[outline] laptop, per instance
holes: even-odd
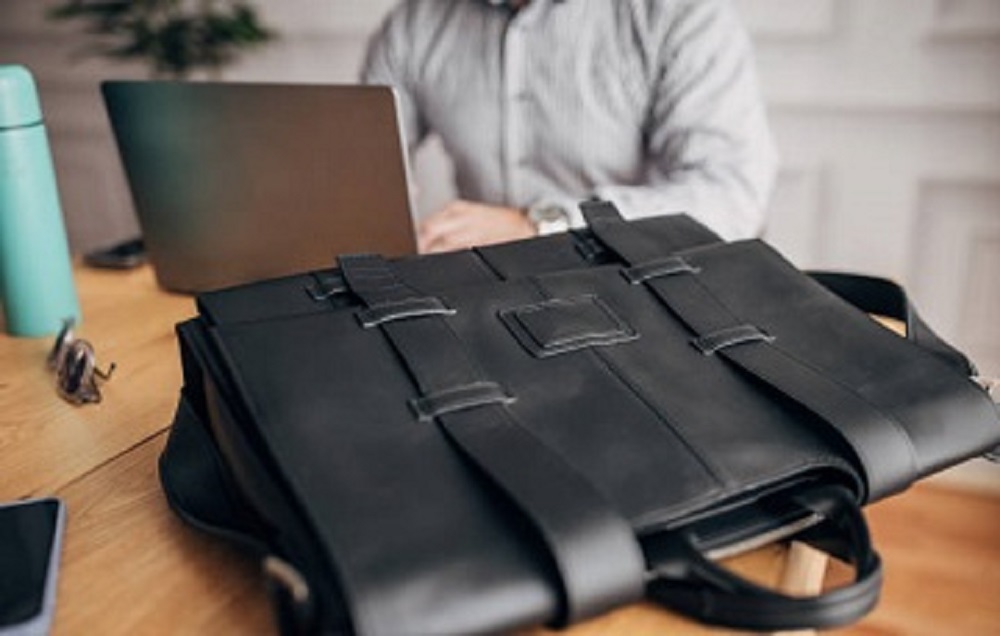
[[[398,117],[396,97],[391,88],[378,86],[137,81],[108,81],[101,88],[148,253],[161,288],[179,292],[198,292],[334,266],[338,254],[372,252],[392,257],[416,253],[406,155]]]

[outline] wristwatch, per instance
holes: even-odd
[[[527,217],[536,227],[539,236],[545,236],[560,232],[567,231],[570,227],[570,220],[568,212],[563,208],[557,205],[545,204],[528,207]]]

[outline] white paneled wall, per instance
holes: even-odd
[[[905,284],[929,323],[975,359],[983,375],[1000,375],[1000,2],[993,0],[743,0],[738,3],[754,35],[762,80],[784,162],[766,236],[800,266],[858,271],[891,277]],[[980,461],[948,478],[1000,490],[1000,471]]]
[[[1000,259],[995,238],[1000,229],[1000,2],[989,0],[743,0],[739,4],[755,36],[762,79],[785,162],[767,236],[801,266],[851,269],[889,276],[905,283],[932,323],[975,356],[983,372],[1000,376]]]
[[[761,77],[784,162],[766,237],[800,266],[852,270],[893,277],[907,286],[930,323],[975,358],[984,374],[1000,375],[1000,0],[735,0],[755,39]],[[82,41],[70,25],[53,26],[40,18],[45,3],[34,0],[0,0],[0,60],[24,63],[37,73],[48,118],[71,239],[78,250],[123,237],[137,230],[98,95],[97,81],[112,77],[141,77],[143,70],[92,60],[69,62]],[[353,82],[366,39],[394,0],[271,0],[257,3],[283,38],[226,71],[226,79],[316,82]],[[423,209],[448,196],[450,185],[440,183],[449,171],[434,147],[417,164]],[[999,483],[998,472],[980,468],[980,478]]]

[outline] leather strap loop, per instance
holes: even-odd
[[[385,302],[371,306],[358,312],[358,320],[364,328],[371,328],[390,321],[420,317],[431,315],[453,315],[455,311],[436,298],[407,298],[399,301]]]
[[[719,330],[699,337],[693,340],[692,344],[705,355],[712,355],[724,349],[738,345],[756,342],[772,342],[774,338],[753,325],[737,325],[732,327]]]
[[[693,266],[681,257],[673,256],[643,263],[622,270],[622,274],[630,284],[640,284],[651,279],[663,276],[669,276],[681,274],[691,274],[699,272],[698,268]]]
[[[513,402],[514,398],[506,393],[498,384],[489,382],[480,382],[428,395],[410,401],[410,405],[421,421],[429,421],[442,415],[466,409],[500,403],[507,404]]]

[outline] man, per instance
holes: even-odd
[[[759,234],[776,169],[776,155],[757,86],[750,43],[730,3],[725,0],[403,0],[390,14],[371,41],[362,74],[364,82],[395,85],[400,94],[404,132],[411,153],[430,133],[437,133],[454,162],[459,199],[423,221],[417,231],[421,251],[441,251],[524,238],[583,224],[576,203],[593,195],[613,201],[628,218],[686,212],[729,240]]]

